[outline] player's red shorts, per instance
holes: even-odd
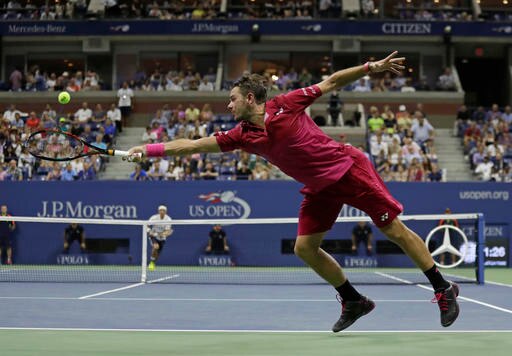
[[[354,163],[345,175],[337,182],[317,193],[313,193],[306,187],[300,191],[305,196],[300,208],[299,219],[298,235],[306,235],[330,230],[339,214],[343,204],[347,204],[365,212],[373,221],[377,227],[384,227],[393,221],[403,210],[402,205],[392,197],[384,183],[374,168],[372,164],[360,150],[352,146],[346,145],[345,150],[352,158]]]

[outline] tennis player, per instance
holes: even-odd
[[[152,251],[150,261],[148,268],[151,272],[155,269],[155,265],[162,250],[163,250],[166,240],[173,232],[172,225],[170,224],[161,224],[157,225],[149,225],[149,237],[152,243]],[[150,217],[149,221],[173,221],[167,214],[167,207],[161,204],[158,208],[158,213]]]
[[[371,163],[359,149],[333,140],[322,131],[304,111],[320,96],[355,81],[369,74],[388,71],[398,74],[404,67],[402,63],[406,58],[398,58],[396,50],[383,60],[367,63],[336,72],[318,84],[292,91],[269,100],[262,77],[254,74],[245,76],[235,83],[230,93],[228,108],[240,123],[228,132],[218,132],[213,136],[195,140],[181,139],[161,144],[150,144],[131,148],[129,152],[135,160],[137,152],[150,157],[170,155],[185,155],[201,152],[223,152],[239,149],[260,155],[287,174],[305,185],[301,192],[304,196],[299,213],[298,234],[295,245],[295,253],[338,291],[342,307],[341,317],[333,326],[334,333],[343,330],[374,309],[375,305],[373,301],[359,293],[350,283],[337,262],[320,247],[326,232],[331,229],[342,207],[346,203],[367,213],[379,229],[392,241],[399,245],[424,273],[434,288],[443,326],[450,326],[458,316],[459,308],[456,298],[458,294],[458,286],[445,280],[435,266],[433,259],[421,238],[405,226],[397,216],[402,212],[402,205],[392,197]]]

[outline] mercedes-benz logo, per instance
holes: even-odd
[[[454,231],[460,235],[463,241],[466,246],[468,245],[468,241],[467,237],[463,231],[459,228],[455,226],[449,225],[440,225],[431,230],[428,235],[425,241],[427,248],[429,248],[429,242],[436,232],[440,230],[444,230],[442,244],[433,251],[430,252],[433,258],[444,253],[449,253],[457,256],[458,260],[451,264],[440,264],[434,260],[434,262],[438,267],[447,268],[453,268],[459,265],[463,262],[466,255],[466,249],[463,249],[462,252],[452,245],[450,237],[450,230]]]

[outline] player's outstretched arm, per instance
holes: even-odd
[[[180,139],[160,144],[151,144],[132,147],[129,151],[129,157],[136,161],[136,154],[141,154],[144,156],[175,156],[186,155],[196,153],[220,152],[221,150],[214,135],[209,137],[205,137],[197,140],[184,139]]]
[[[405,68],[401,63],[405,61],[405,57],[401,57],[395,58],[399,51],[394,51],[387,57],[378,61],[372,62],[368,62],[362,65],[349,68],[338,71],[332,74],[325,80],[317,84],[323,95],[338,88],[342,87],[359,79],[368,74],[389,71],[398,74]]]

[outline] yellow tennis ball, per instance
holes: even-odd
[[[58,102],[61,104],[65,104],[69,103],[71,99],[70,94],[66,91],[62,91],[64,92],[60,92],[58,96]]]

